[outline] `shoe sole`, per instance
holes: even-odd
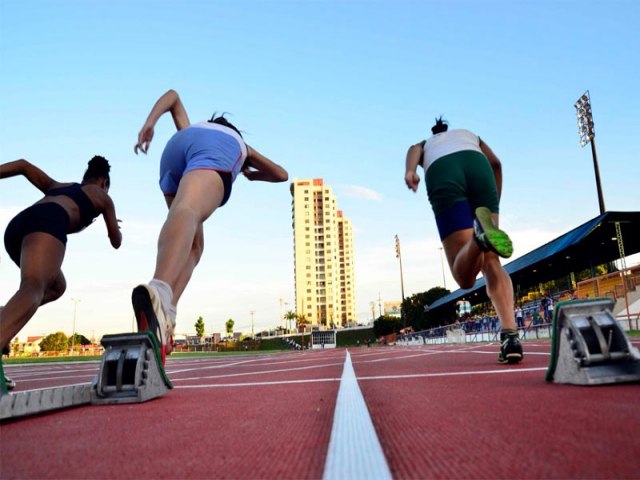
[[[165,364],[167,352],[167,345],[163,344],[158,332],[160,331],[160,326],[152,304],[149,292],[144,286],[137,286],[132,293],[132,303],[138,328],[138,332],[150,331],[155,337],[161,351],[161,356],[162,364]]]
[[[476,209],[475,214],[476,218],[482,229],[485,236],[489,249],[501,257],[508,258],[512,255],[513,251],[512,241],[505,232],[495,227],[493,223],[491,211],[485,207],[480,207]]]
[[[500,358],[499,357],[498,362],[502,364],[515,364],[520,363],[523,359],[523,355],[519,354],[509,354],[506,359],[502,359]]]

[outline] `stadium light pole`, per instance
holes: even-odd
[[[595,141],[595,132],[589,91],[587,90],[575,103],[577,122],[579,133],[581,148],[590,142],[594,166],[599,205],[600,214],[605,213],[605,207],[596,152]]]
[[[443,247],[439,247],[440,253],[441,265],[443,280],[443,285],[444,289],[446,289],[446,285],[445,272],[443,254]]]
[[[401,257],[400,240],[397,234],[395,236],[395,240],[396,256],[399,260],[400,274],[401,292],[402,296],[402,302],[404,305],[405,297],[404,293],[403,274],[402,261]],[[400,313],[401,315],[401,320],[404,328],[406,320],[401,303]]]

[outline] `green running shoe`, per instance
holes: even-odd
[[[475,216],[473,224],[474,232],[474,237],[480,248],[484,251],[491,251],[504,258],[509,258],[513,252],[513,248],[511,240],[507,234],[495,226],[492,219],[491,212],[487,207],[480,207],[475,210]]]

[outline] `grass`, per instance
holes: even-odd
[[[43,363],[60,363],[67,362],[90,361],[97,361],[101,359],[101,356],[95,355],[97,356],[67,356],[45,357],[11,357],[9,358],[3,357],[2,361],[6,364],[20,364]]]

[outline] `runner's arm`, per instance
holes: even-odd
[[[170,112],[174,121],[177,130],[181,130],[187,128],[190,124],[188,116],[177,92],[171,89],[161,96],[154,105],[145,123],[139,133],[138,137],[138,141],[134,148],[134,152],[137,154],[139,150],[146,154],[153,138],[155,125],[160,117],[166,112]]]
[[[249,168],[243,168],[242,172],[249,181],[263,181],[276,183],[288,181],[288,172],[282,167],[261,154],[251,147],[247,145],[248,153],[245,163]]]
[[[115,211],[115,206],[110,196],[105,193],[104,196],[102,208],[102,213],[106,226],[111,245],[116,249],[120,248],[122,241],[122,235],[119,224],[120,220],[117,219]]]
[[[499,198],[501,198],[502,180],[502,171],[501,162],[499,159],[487,144],[480,138],[480,147],[482,151],[489,161],[489,162],[494,173]]]
[[[31,183],[42,192],[45,194],[54,186],[59,184],[43,171],[23,158],[15,161],[10,162],[0,165],[0,179],[7,178],[19,175],[23,175]]]
[[[406,158],[405,178],[405,182],[408,188],[416,192],[420,181],[420,177],[417,173],[417,169],[418,165],[422,165],[422,161],[425,141],[424,141],[411,146],[408,150]]]

